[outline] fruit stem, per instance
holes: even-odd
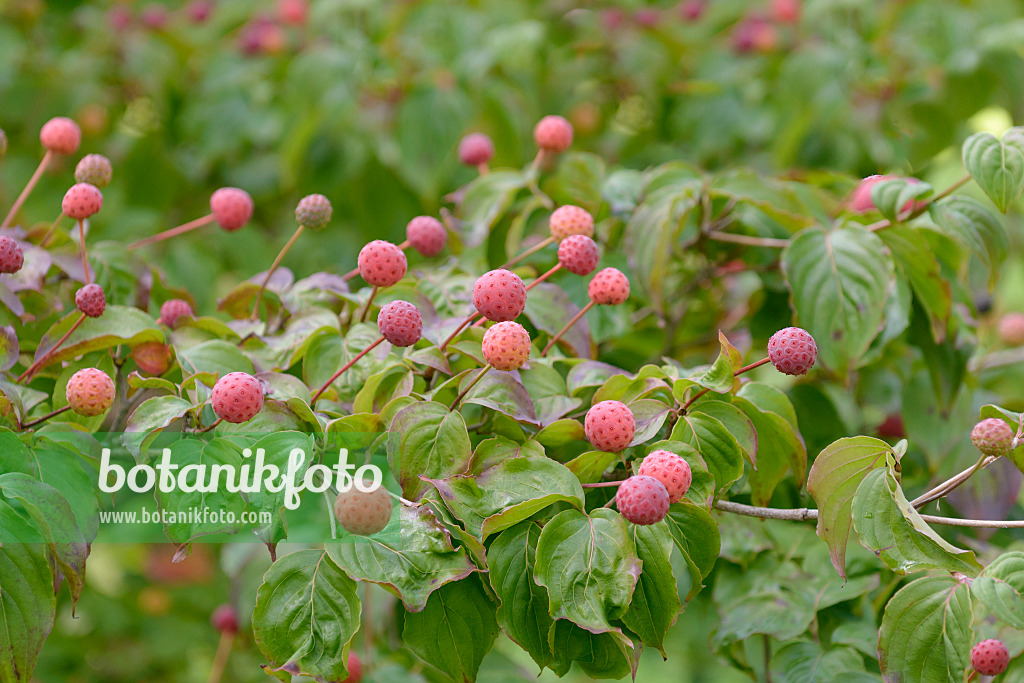
[[[45,365],[57,350],[73,333],[84,321],[87,316],[83,313],[79,312],[79,317],[62,337],[58,340],[56,344],[47,351],[17,378],[16,383],[21,383],[29,379]]]
[[[83,267],[85,284],[89,284],[91,281],[91,277],[87,259],[86,240],[84,226],[84,221],[80,219],[78,222],[81,257]]]
[[[604,482],[588,483],[583,483],[580,485],[584,488],[616,487],[621,485],[625,480],[621,480],[619,481]]]
[[[543,282],[563,267],[560,262],[546,272],[535,279],[528,285],[524,289],[528,291],[537,285]]]
[[[786,239],[766,238],[728,233],[716,230],[712,230],[706,233],[706,237],[713,240],[759,247],[778,248],[786,248],[790,241]]]
[[[453,412],[468,393],[483,377],[492,367],[491,365],[487,365],[482,369],[466,388],[462,390],[450,406],[449,410]]]
[[[53,157],[53,151],[47,150],[40,162],[37,168],[22,191],[17,198],[3,221],[0,225],[0,229],[7,228],[28,197],[46,169]]]
[[[518,263],[524,259],[548,246],[556,240],[553,236],[549,236],[537,244],[523,252],[501,266],[501,268],[509,268]]]
[[[364,356],[386,339],[382,336],[355,356],[333,375],[327,381],[312,397],[310,405],[314,405],[327,388],[343,373],[350,368]]]
[[[467,317],[440,345],[439,350],[443,353],[447,347],[458,335],[463,329],[481,315],[478,311]]]
[[[212,213],[176,227],[166,230],[128,245],[127,249],[132,250],[168,239],[188,232],[208,224],[214,221],[214,216]]]
[[[22,429],[27,429],[35,426],[67,411],[71,409],[71,405],[66,405],[63,407],[55,410],[43,416],[21,425]]]
[[[911,220],[925,213],[931,205],[945,198],[964,185],[972,180],[972,176],[967,174],[940,193],[923,201],[901,219],[897,215],[898,221],[884,220],[865,226],[868,231],[878,231],[892,226],[897,223]]]
[[[489,168],[488,163],[484,162],[476,166],[480,175],[487,175],[489,172]]]
[[[199,429],[194,433],[205,433],[211,431],[219,425],[223,420],[223,418],[218,417],[214,422],[209,425],[205,427]]]
[[[811,508],[769,508],[752,506],[718,499],[714,504],[715,509],[739,515],[759,518],[789,521],[815,521],[818,517],[818,510]],[[970,528],[996,528],[1000,529],[1019,528],[1024,528],[1024,520],[979,520],[955,518],[927,515],[920,515],[921,519],[927,523]]]
[[[44,248],[48,245],[61,221],[66,215],[61,211],[48,230],[40,241],[40,246]]]
[[[734,377],[736,377],[771,361],[769,357],[764,358],[741,368],[734,372]],[[711,390],[707,388],[704,388],[691,397],[678,411],[680,414],[685,412],[689,407],[701,397]]]
[[[359,318],[360,323],[365,321],[373,302],[375,297],[379,290],[379,286],[375,285],[372,290],[369,298]]]
[[[264,292],[273,274],[283,260],[285,256],[295,243],[306,227],[300,224],[286,244],[282,248],[268,270],[257,294],[254,306],[250,318],[254,320],[258,318],[259,308]]]
[[[951,478],[911,501],[911,505],[916,509],[920,508],[929,503],[947,495],[963,483],[977,472],[996,460],[1001,456],[986,456],[982,454],[978,461],[971,467],[963,471]]]
[[[588,304],[575,315],[573,317],[548,343],[542,351],[541,356],[544,357],[548,352],[567,331],[587,312],[596,304],[592,299]]]
[[[214,661],[208,678],[206,683],[220,683],[222,679],[227,662],[230,656],[235,635],[225,630],[221,635]]]

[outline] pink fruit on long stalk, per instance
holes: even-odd
[[[589,303],[575,315],[569,321],[549,342],[540,355],[545,356],[548,352],[569,329],[595,305],[619,305],[628,299],[630,292],[630,284],[628,278],[618,269],[610,267],[603,269],[593,276],[588,286]]]
[[[403,251],[410,246],[427,258],[432,257],[441,252],[447,243],[448,237],[448,231],[444,224],[436,218],[429,216],[417,216],[408,222],[406,229],[406,239],[401,243],[397,245],[398,249]],[[347,281],[352,279],[361,274],[360,266],[343,275],[343,279]]]
[[[525,308],[527,288],[520,277],[513,272],[505,269],[495,269],[484,274],[476,280],[473,290],[473,302],[477,312],[468,316],[442,343],[439,348],[443,352],[456,336],[479,316],[491,321],[500,322],[513,320],[521,314]]]
[[[521,325],[511,321],[502,321],[489,328],[483,338],[482,351],[487,364],[466,387],[462,389],[450,406],[449,410],[455,410],[466,395],[491,369],[508,372],[518,369],[524,365],[529,358],[531,350],[531,341],[528,331]]]
[[[214,192],[210,199],[210,213],[204,216],[130,244],[127,249],[133,250],[189,232],[214,222],[227,232],[232,232],[241,228],[251,219],[254,209],[254,203],[250,195],[244,190],[232,187],[224,187]]]
[[[555,242],[560,242],[571,235],[584,235],[592,238],[594,234],[594,220],[592,215],[583,208],[572,205],[565,205],[554,210],[549,218],[549,236],[540,242],[526,250],[504,264],[502,268],[508,268]]]
[[[458,156],[461,163],[478,169],[481,174],[486,174],[488,170],[488,164],[493,157],[495,152],[494,144],[490,137],[482,133],[471,133],[461,139],[458,148]]]
[[[81,182],[72,186],[66,193],[62,202],[62,208],[63,214],[78,222],[80,247],[85,282],[89,283],[91,279],[88,264],[84,225],[84,220],[89,218],[99,212],[103,203],[103,196],[99,189],[88,183]]]
[[[81,140],[81,130],[76,122],[66,117],[55,117],[42,126],[40,133],[40,141],[46,151],[38,166],[0,225],[0,230],[8,227],[40,179],[55,155],[60,154],[64,155],[73,154],[79,147]]]

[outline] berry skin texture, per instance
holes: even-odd
[[[74,175],[77,183],[87,183],[101,189],[107,186],[112,178],[112,165],[108,158],[102,155],[96,154],[89,154],[82,158],[77,164]]]
[[[638,475],[625,480],[619,487],[615,497],[617,507],[619,511],[627,521],[640,525],[650,525],[662,521],[667,514],[670,503],[669,493],[662,482],[651,476]]]
[[[988,418],[977,423],[971,433],[971,439],[976,448],[985,455],[998,457],[1008,454],[1012,448],[1014,437],[1014,433],[1011,427],[1003,420],[996,418]]]
[[[458,148],[458,155],[460,162],[466,165],[475,167],[489,162],[493,158],[495,150],[493,142],[490,137],[482,133],[472,133],[461,138]]]
[[[526,290],[522,279],[514,273],[505,269],[497,269],[488,272],[478,278],[474,284],[473,295],[473,303],[479,313],[489,320],[496,322],[502,322],[514,320],[524,311],[526,302]]]
[[[346,491],[340,492],[334,503],[334,513],[342,527],[352,534],[364,536],[373,535],[384,529],[390,521],[393,507],[391,497],[383,486],[370,491],[361,491],[353,485]],[[372,481],[363,478],[364,488],[370,488]]]
[[[240,229],[251,219],[254,208],[254,203],[249,193],[242,189],[231,187],[224,187],[214,192],[210,200],[210,208],[215,220],[222,229],[230,232]]]
[[[322,229],[330,221],[332,214],[332,204],[323,194],[313,194],[305,197],[298,203],[295,214],[297,222],[301,225],[314,230]]]
[[[485,332],[482,343],[482,349],[485,360],[495,369],[503,371],[510,371],[515,370],[523,366],[529,358],[531,350],[531,340],[528,332],[522,325],[509,321],[496,323]]]
[[[218,631],[222,633],[234,634],[239,631],[239,619],[237,613],[234,608],[227,604],[223,604],[215,608],[211,616],[211,625]]]
[[[67,117],[55,117],[46,122],[40,130],[40,140],[44,148],[51,152],[67,155],[76,153],[81,141],[81,130],[77,123]]]
[[[75,299],[76,306],[78,310],[87,316],[95,318],[99,317],[103,314],[106,305],[104,289],[99,285],[94,283],[83,286],[76,292]]]
[[[1009,654],[1006,647],[999,639],[989,639],[978,643],[971,651],[971,662],[973,667],[978,674],[986,676],[994,676],[1003,673],[1009,665]]]
[[[363,673],[363,667],[361,661],[355,653],[350,652],[348,658],[346,668],[349,674],[347,678],[342,681],[342,683],[359,683],[362,681]]]
[[[566,269],[575,274],[583,276],[589,275],[597,266],[599,259],[599,250],[593,239],[585,235],[572,235],[562,240],[558,248],[558,261]]]
[[[594,232],[594,220],[591,214],[581,207],[570,205],[564,205],[555,210],[549,218],[550,235],[560,241],[572,235],[585,235],[592,238]]]
[[[178,319],[184,316],[195,316],[191,306],[187,301],[180,299],[171,299],[162,304],[160,310],[160,315],[158,322],[168,326],[174,328]]]
[[[395,300],[382,307],[378,314],[377,322],[380,333],[391,344],[398,347],[407,347],[416,343],[421,337],[423,324],[421,313],[415,305],[403,300]]]
[[[9,274],[18,272],[24,266],[24,255],[22,249],[13,238],[4,235],[0,237],[0,273],[4,273]]]
[[[555,115],[549,115],[541,119],[536,125],[533,131],[534,141],[541,150],[552,153],[560,153],[569,148],[573,139],[573,128],[569,121],[563,117]]]
[[[584,424],[586,437],[597,450],[608,452],[620,452],[629,446],[635,436],[636,424],[635,418],[629,407],[622,402],[611,400],[598,402],[590,408],[586,415]]]
[[[435,256],[445,247],[448,237],[448,232],[444,225],[437,219],[429,216],[418,216],[409,221],[406,227],[406,238],[414,249],[424,256],[429,257]]]
[[[75,220],[81,220],[89,218],[99,212],[102,207],[103,197],[99,189],[91,184],[81,182],[72,186],[66,193],[62,202],[62,210],[65,215]]]
[[[603,269],[593,276],[588,286],[588,295],[593,302],[600,305],[619,305],[628,299],[630,292],[630,284],[628,279],[622,272],[617,269],[609,267]]]
[[[653,477],[662,483],[668,492],[670,503],[677,503],[689,489],[692,482],[692,472],[690,466],[681,456],[666,450],[655,450],[645,457],[638,469],[638,475]]]
[[[407,271],[407,260],[405,254],[393,243],[382,240],[374,240],[365,245],[360,251],[357,261],[361,277],[369,284],[379,287],[387,287],[395,284],[403,278]]]
[[[243,372],[232,372],[219,379],[214,386],[212,393],[212,404],[215,415],[227,422],[237,424],[247,422],[259,413],[264,403],[264,393],[262,385],[255,377]]]
[[[113,380],[104,372],[95,368],[85,368],[75,373],[68,381],[66,388],[66,398],[73,411],[80,415],[90,417],[100,415],[109,409],[114,400],[115,390]]]
[[[171,361],[171,351],[170,347],[159,342],[145,342],[132,349],[131,355],[136,364],[142,372],[152,376],[161,376],[169,369]]]
[[[817,347],[814,339],[807,331],[796,327],[789,327],[778,331],[770,339],[768,345],[768,354],[772,363],[778,371],[788,375],[805,375],[814,364],[817,354]]]
[[[1006,344],[1012,346],[1019,346],[1024,344],[1024,313],[1019,313],[1015,312],[1004,315],[999,322],[998,328],[1000,339]]]

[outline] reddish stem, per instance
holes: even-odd
[[[17,378],[16,382],[21,383],[26,380],[31,378],[34,374],[46,364],[52,356],[59,348],[73,333],[84,321],[86,317],[85,313],[80,313],[78,318],[69,329],[57,342],[53,347],[31,365],[22,375]]]
[[[176,227],[166,230],[128,245],[127,249],[132,250],[168,239],[191,231],[204,226],[214,221],[214,216],[212,213]]]
[[[557,264],[534,280],[524,288],[528,291],[537,285],[543,282],[562,268],[561,262]]]
[[[81,257],[83,267],[85,284],[89,284],[91,280],[87,257],[86,242],[83,219],[78,221],[78,222]]]
[[[741,368],[734,373],[734,377],[738,376],[753,369],[770,362],[769,356],[764,358]],[[679,412],[682,413],[686,411],[689,407],[701,397],[709,392],[711,390],[704,388],[692,397],[680,408]]]
[[[359,322],[363,322],[365,321],[374,299],[380,289],[379,286],[375,285],[372,290],[369,298],[367,302],[365,307],[360,315]]]
[[[500,267],[506,269],[518,263],[524,259],[541,250],[548,246],[556,240],[553,236],[549,236],[537,244],[521,253],[517,256],[504,264]]]
[[[467,387],[460,392],[449,408],[450,411],[454,411],[461,401],[469,392],[483,377],[492,367],[490,364],[484,367],[470,383]]]
[[[258,318],[259,308],[265,290],[273,274],[279,266],[285,256],[295,243],[306,227],[300,224],[286,244],[282,247],[267,273],[261,285],[256,297],[254,306],[250,317],[254,320]]]
[[[541,356],[545,356],[548,352],[566,332],[588,312],[596,303],[592,300],[575,315],[549,342],[542,351]]]
[[[463,329],[481,315],[479,312],[470,315],[443,341],[439,347],[440,352],[444,352],[449,344],[454,340]]]
[[[334,381],[350,368],[364,356],[386,339],[382,336],[354,357],[333,375],[313,396],[311,400],[311,405],[315,405],[319,398]]]
[[[40,241],[40,246],[44,248],[48,245],[52,237],[60,223],[65,216],[62,210],[51,226]]]
[[[8,213],[0,225],[0,229],[7,228],[26,200],[42,176],[53,157],[53,152],[47,150],[40,162],[40,163],[25,187],[16,199]]]
[[[47,414],[36,419],[21,425],[22,429],[27,429],[35,426],[67,411],[71,409],[71,405],[66,405],[63,407],[55,410]]]

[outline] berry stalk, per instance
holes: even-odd
[[[359,322],[364,322],[372,305],[374,299],[378,292],[380,288],[378,285],[374,285],[365,307],[363,309],[361,314],[359,318]]]
[[[384,341],[386,337],[382,336],[355,356],[334,374],[324,385],[320,387],[312,397],[311,401],[311,405],[315,405],[318,399],[335,380],[373,349]]]
[[[463,329],[479,317],[481,317],[481,313],[477,312],[467,317],[441,344],[439,347],[440,352],[444,352],[449,344],[454,340]]]
[[[84,321],[87,317],[85,313],[80,312],[78,318],[64,335],[59,339],[55,345],[36,361],[17,378],[16,383],[21,383],[32,378],[42,367],[44,367],[52,356],[59,348],[75,331]]]
[[[280,265],[285,256],[296,242],[306,227],[300,224],[286,244],[282,247],[267,273],[261,285],[256,297],[252,313],[250,317],[254,320],[258,318],[259,308],[264,292],[273,274]]]
[[[550,245],[555,241],[555,237],[549,236],[537,244],[523,252],[504,264],[499,268],[507,269]]]
[[[21,429],[27,429],[42,423],[71,409],[72,407],[70,404],[55,410],[45,415],[28,422],[21,425]]]
[[[191,231],[212,223],[215,219],[214,214],[211,213],[207,215],[173,228],[161,232],[128,245],[127,249],[130,251],[152,244],[160,242]]]
[[[222,679],[233,645],[235,634],[226,630],[222,632],[213,664],[208,678],[206,683],[220,683]]]
[[[84,274],[84,284],[90,284],[91,280],[90,270],[88,264],[86,245],[86,240],[84,226],[84,221],[80,219],[78,222],[81,257]]]
[[[592,307],[596,305],[595,301],[592,300],[582,309],[550,340],[541,353],[543,358],[548,352],[566,332],[584,316]]]
[[[771,360],[769,356],[741,368],[734,373],[734,377],[738,376],[767,363]],[[680,408],[679,412],[682,413],[686,411],[689,407],[701,397],[711,391],[707,388],[704,388],[693,396]]]
[[[462,400],[469,392],[484,376],[488,371],[492,369],[492,365],[487,365],[482,369],[466,388],[461,391],[450,406],[448,410],[454,411],[458,406]]]
[[[8,213],[0,225],[0,229],[7,228],[30,194],[53,158],[53,151],[47,150],[44,155],[38,166],[25,187],[16,199]]]
[[[40,246],[44,248],[48,245],[61,221],[66,216],[62,210],[44,235],[40,242]]]
[[[209,425],[205,427],[199,429],[194,433],[206,433],[216,428],[219,424],[223,422],[223,418],[219,417]]]

